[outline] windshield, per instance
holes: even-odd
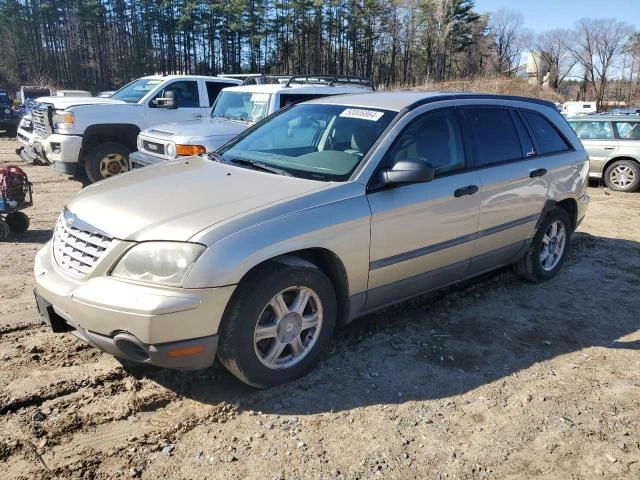
[[[324,181],[346,181],[390,123],[397,113],[375,109],[319,104],[299,104],[274,116],[236,142],[231,144],[220,152],[224,161],[232,164],[249,161],[283,170],[293,176]]]
[[[6,91],[0,90],[0,101],[4,103],[5,102],[9,102],[10,100],[8,95]]]
[[[128,103],[137,103],[150,91],[163,81],[159,79],[139,79],[127,84],[111,96],[111,98],[124,101]]]
[[[217,117],[254,122],[258,122],[268,115],[269,107],[271,99],[271,94],[231,91],[225,91],[223,90],[217,99],[211,113],[211,117]]]

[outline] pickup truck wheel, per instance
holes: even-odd
[[[640,165],[633,161],[629,160],[619,160],[608,166],[605,172],[604,179],[606,186],[612,190],[618,191],[631,192],[636,191],[640,186]]]
[[[10,138],[15,138],[17,135],[17,127],[10,127],[12,128],[8,128],[5,133]]]
[[[330,280],[317,268],[279,265],[274,262],[258,270],[240,284],[226,311],[220,329],[220,342],[218,355],[223,365],[241,381],[258,388],[266,388],[291,381],[304,375],[317,364],[331,340],[336,321],[337,311],[336,295]]]
[[[2,217],[0,217],[0,241],[2,241],[6,240],[9,236],[11,231],[8,225]]]
[[[567,212],[559,207],[554,207],[547,214],[541,224],[525,256],[514,264],[514,270],[520,276],[532,282],[542,282],[553,278],[560,270],[565,260],[569,246],[572,231],[570,218]]]
[[[94,182],[125,172],[129,170],[129,165],[128,161],[129,151],[126,147],[118,143],[112,142],[108,142],[99,145],[89,152],[85,164],[86,173],[90,180]]]
[[[28,216],[22,212],[16,211],[8,214],[5,220],[11,232],[18,234],[26,232],[28,230],[30,223]]]

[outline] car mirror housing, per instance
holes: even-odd
[[[405,184],[430,182],[434,178],[435,172],[433,166],[426,162],[415,160],[404,160],[396,163],[393,167],[382,170],[382,179],[386,185],[400,185]]]
[[[175,96],[175,92],[171,91],[167,91],[165,97],[155,99],[153,103],[157,107],[161,108],[174,109],[178,108],[178,104]]]

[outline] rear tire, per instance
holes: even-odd
[[[30,223],[28,216],[22,212],[17,211],[8,214],[5,219],[5,221],[9,228],[12,233],[19,234],[26,232],[28,230]]]
[[[516,274],[529,281],[538,283],[551,279],[559,272],[566,258],[572,233],[572,223],[568,213],[560,207],[553,207],[546,215],[541,223],[527,252],[519,261],[514,264],[514,270]]]
[[[303,376],[316,365],[325,351],[332,337],[337,318],[337,304],[335,291],[329,279],[321,270],[311,267],[288,266],[273,262],[259,268],[240,284],[228,306],[219,330],[220,340],[218,355],[223,365],[240,380],[254,387],[265,388],[288,382]]]
[[[124,145],[114,142],[109,142],[100,144],[90,151],[85,161],[85,168],[87,175],[92,183],[128,171],[129,167],[128,157],[130,152]]]
[[[640,186],[640,165],[634,161],[628,160],[618,160],[609,165],[606,170],[604,176],[604,180],[607,187],[614,191],[633,192],[637,190]]]

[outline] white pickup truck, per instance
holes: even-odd
[[[54,168],[61,173],[73,175],[79,166],[83,166],[92,182],[126,171],[129,167],[128,154],[136,149],[136,140],[140,131],[151,126],[170,121],[181,121],[199,118],[208,114],[221,89],[242,83],[242,80],[231,78],[181,75],[143,77],[124,86],[109,98],[91,97],[43,97],[38,99],[37,105],[32,111],[33,133],[29,136],[19,136],[24,146],[22,157],[39,158],[53,164]]]

